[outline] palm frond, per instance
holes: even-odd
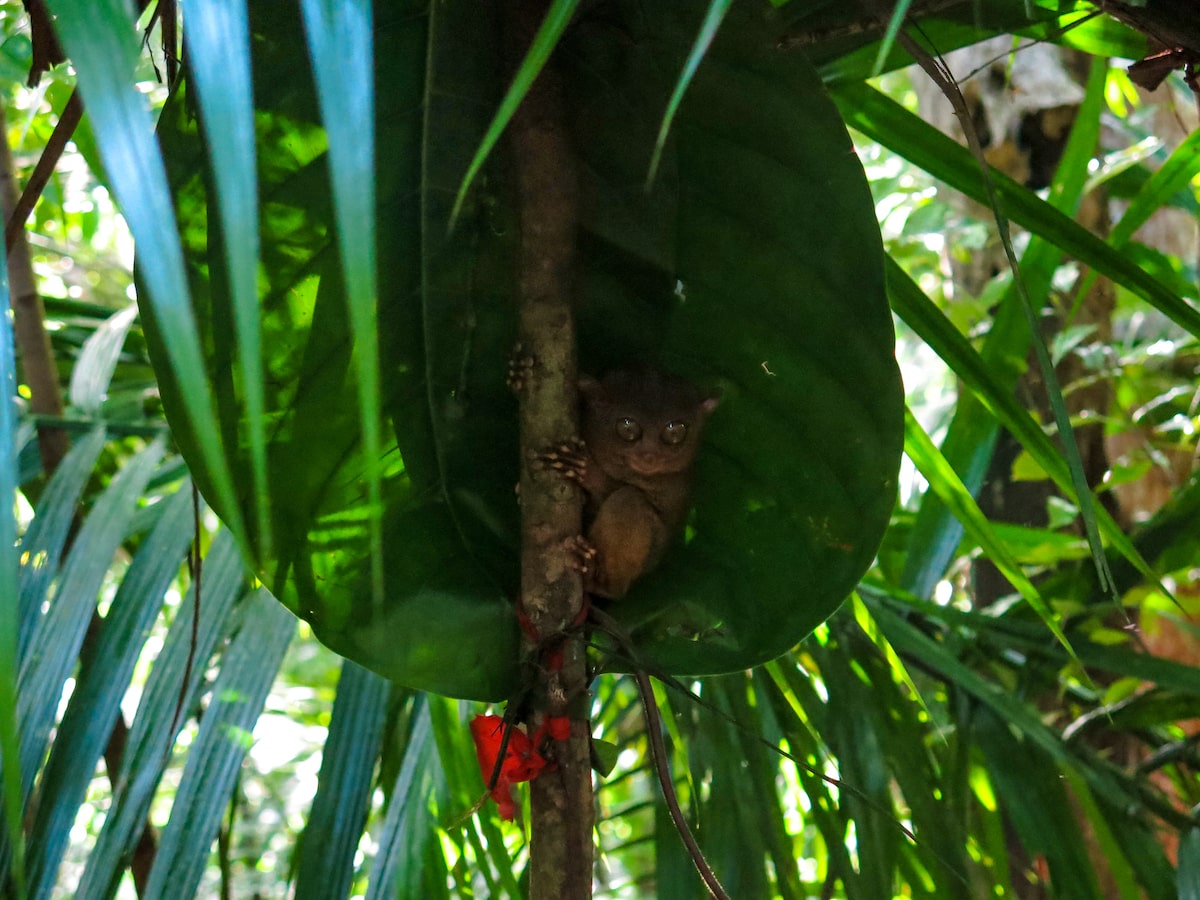
[[[117,0],[93,3],[82,0],[51,0],[49,6],[56,16],[58,35],[73,62],[104,166],[139,251],[139,270],[148,294],[146,301],[155,305],[181,386],[186,415],[203,447],[203,457],[219,497],[233,509],[233,481],[221,450],[220,435],[205,424],[213,419],[213,400],[208,380],[203,376],[203,363],[180,244],[161,154],[154,140],[150,112],[133,82],[137,61],[137,41],[124,4]],[[231,513],[230,527],[241,533],[241,522]]]

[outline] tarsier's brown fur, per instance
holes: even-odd
[[[655,567],[683,528],[689,507],[692,471],[704,423],[719,399],[679,378],[648,369],[612,372],[600,380],[584,376],[580,380],[582,444],[567,444],[543,456],[545,463],[580,484],[586,495],[584,522],[586,538],[578,543],[586,591],[597,596],[615,598],[625,594],[635,580]]]

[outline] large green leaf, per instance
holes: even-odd
[[[786,651],[834,610],[870,564],[893,503],[902,429],[901,394],[872,202],[841,120],[801,56],[774,54],[771,33],[746,10],[732,10],[679,105],[652,190],[643,188],[660,124],[704,18],[701,9],[682,17],[628,3],[573,23],[558,52],[584,183],[578,267],[580,357],[588,372],[649,361],[723,391],[706,439],[686,542],[614,608],[645,654],[669,672],[705,673],[749,667]],[[368,501],[354,357],[320,120],[299,25],[251,8],[260,171],[263,273],[260,281],[273,553],[252,534],[249,551],[264,582],[338,651],[399,682],[459,696],[506,696],[517,680],[517,631],[509,600],[516,588],[516,405],[502,382],[503,362],[515,333],[512,258],[516,217],[503,159],[490,160],[450,233],[452,202],[506,83],[495,22],[471,3],[381,5],[376,11],[375,62],[379,335],[384,410],[395,435],[383,458],[385,597],[372,603]],[[248,527],[258,521],[238,352],[228,321],[230,273],[208,229],[204,139],[180,95],[165,111],[161,128],[224,440]],[[207,496],[216,499],[198,439],[181,413],[180,386],[162,362],[169,354],[148,311],[147,330],[169,418]]]

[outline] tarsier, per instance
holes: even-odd
[[[585,376],[580,379],[582,442],[569,442],[540,455],[542,463],[578,483],[585,492],[584,537],[574,542],[587,593],[613,599],[624,595],[636,579],[654,568],[683,529],[689,507],[692,471],[705,421],[719,403],[717,394],[703,391],[684,380],[649,369],[611,372],[600,380]]]

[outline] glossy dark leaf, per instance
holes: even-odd
[[[836,608],[871,561],[893,503],[902,429],[900,390],[872,203],[841,120],[803,57],[773,53],[770,32],[747,11],[732,10],[680,103],[652,192],[642,191],[660,123],[703,19],[703,10],[682,16],[629,3],[615,19],[583,16],[565,35],[559,53],[584,178],[578,273],[580,356],[587,371],[650,361],[723,392],[700,459],[695,504],[685,543],[612,610],[634,633],[640,650],[670,672],[720,672],[752,666],[786,651]],[[273,554],[249,547],[263,581],[334,649],[399,682],[461,696],[504,697],[517,681],[517,631],[509,602],[516,585],[516,406],[501,380],[514,333],[512,250],[516,227],[503,161],[492,159],[449,234],[451,205],[505,84],[494,22],[469,3],[434,4],[427,17],[403,4],[376,10],[376,117],[380,343],[385,411],[395,432],[383,468],[385,598],[381,609],[370,602],[367,495],[351,340],[332,215],[325,148],[299,27],[251,9],[260,151],[264,337]],[[256,522],[237,349],[228,326],[227,272],[209,237],[202,142],[182,95],[164,114],[162,132],[225,442],[248,524]],[[168,413],[207,497],[214,495],[153,322],[146,323]]]

